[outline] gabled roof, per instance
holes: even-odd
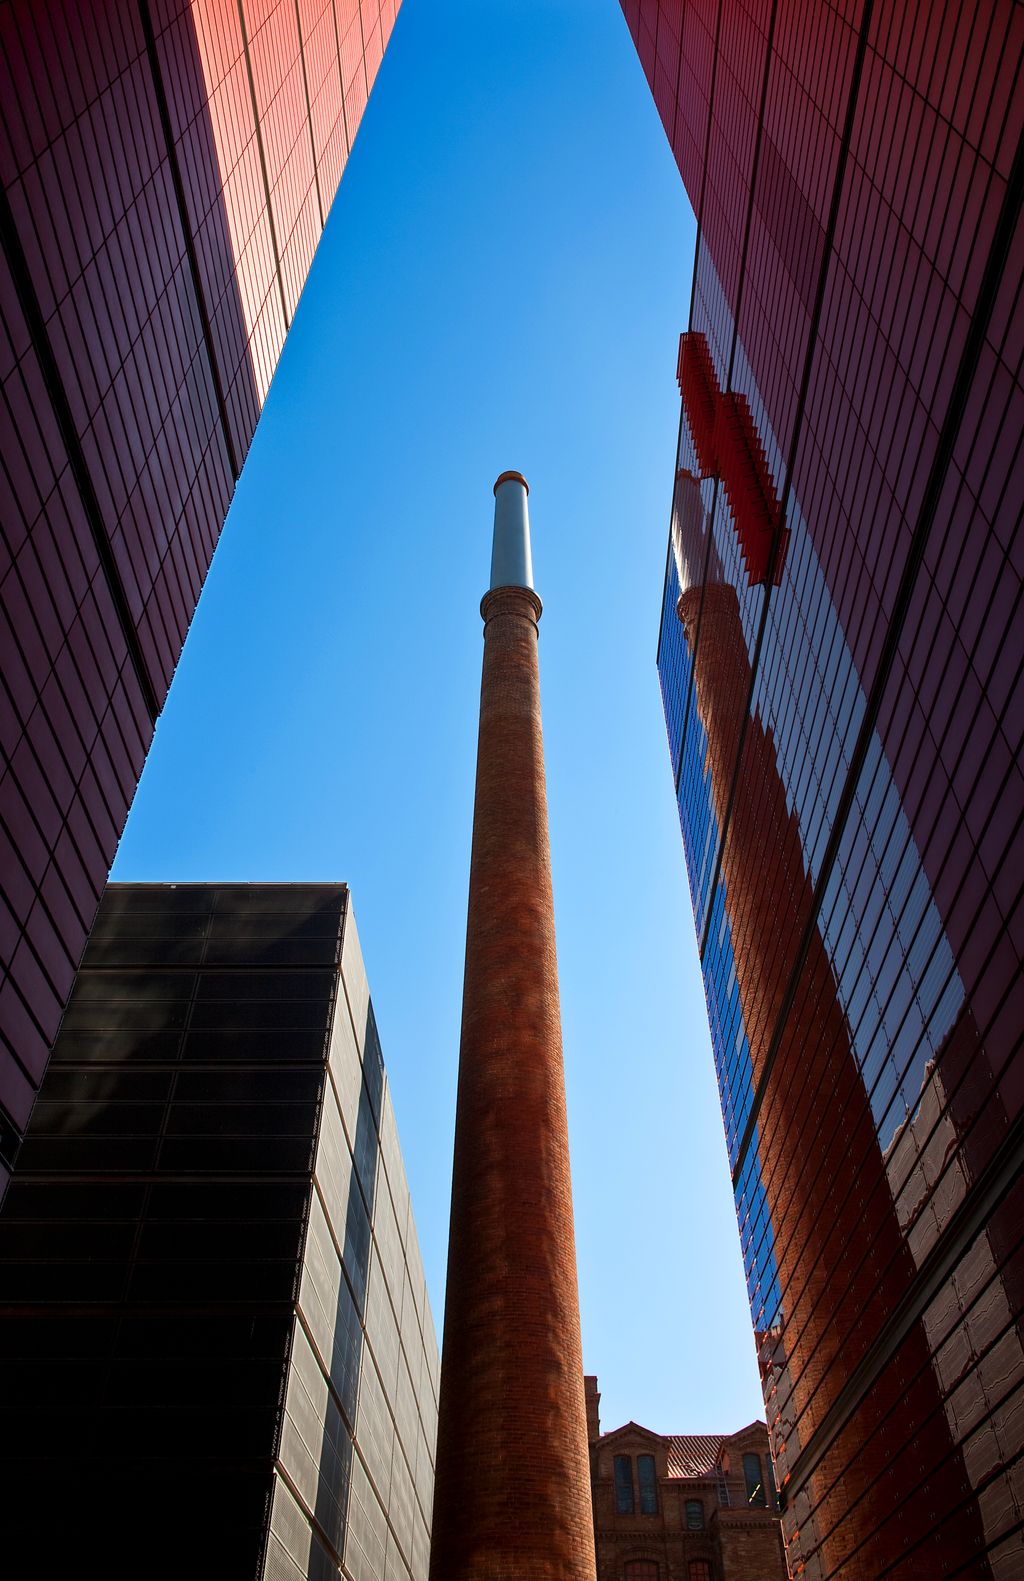
[[[600,1436],[599,1443],[605,1444],[626,1434],[639,1435],[660,1444],[666,1441],[663,1437],[631,1420],[627,1423]]]
[[[721,1457],[724,1449],[751,1434],[763,1436],[766,1431],[765,1424],[757,1419],[733,1434],[698,1435],[659,1435],[633,1421],[602,1435],[598,1442],[602,1445],[608,1445],[627,1436],[639,1436],[653,1443],[667,1446],[667,1473],[670,1478],[707,1478],[721,1471]]]
[[[731,1439],[738,1439],[751,1434],[763,1436],[767,1433],[766,1423],[760,1419],[755,1419],[746,1426],[727,1436]]]
[[[698,1478],[712,1475],[718,1463],[722,1448],[726,1441],[726,1435],[672,1435],[667,1438],[668,1450],[668,1476],[679,1478]]]

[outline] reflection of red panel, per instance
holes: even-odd
[[[716,428],[716,438],[720,472],[734,515],[741,549],[751,585],[766,580],[773,536],[779,519],[779,508],[763,448],[757,434],[746,398],[735,392],[728,392],[719,399]],[[785,528],[774,579],[778,586],[788,533]]]
[[[677,376],[687,417],[697,454],[701,476],[712,476],[718,472],[715,429],[720,387],[715,374],[706,340],[702,334],[684,333],[680,338]]]
[[[779,519],[779,507],[763,447],[756,430],[746,398],[735,391],[721,392],[704,335],[692,332],[681,335],[677,377],[702,476],[720,476],[733,513],[741,552],[751,586],[766,581],[773,538]],[[784,528],[774,575],[775,584],[779,584],[789,532]]]

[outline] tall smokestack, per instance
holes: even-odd
[[[430,1574],[433,1581],[594,1581],[595,1567],[540,707],[537,641],[541,601],[533,589],[526,480],[508,471],[496,481],[491,587],[483,599],[484,648]]]

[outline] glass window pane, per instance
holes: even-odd
[[[631,1457],[617,1454],[614,1458],[614,1472],[616,1496],[616,1510],[618,1514],[634,1514],[634,1498]]]
[[[654,1455],[642,1454],[637,1457],[637,1466],[640,1500],[640,1514],[656,1514],[658,1509],[656,1472]]]
[[[769,1504],[773,1510],[778,1511],[778,1496],[775,1482],[773,1465],[770,1453],[766,1458],[765,1464],[766,1482]]]
[[[748,1504],[757,1507],[765,1507],[767,1502],[762,1475],[760,1458],[757,1454],[748,1453],[743,1455],[743,1466]]]

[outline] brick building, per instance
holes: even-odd
[[[805,1581],[917,1581],[1024,1574],[1024,1242],[1024,917],[1020,810],[1024,802],[1024,673],[1020,669],[1024,397],[1021,281],[1024,276],[1024,9],[1005,0],[850,0],[623,0],[623,9],[699,225],[691,306],[677,366],[682,400],[658,664],[748,1289],[790,1566]]]
[[[3,7],[0,38],[0,697],[0,1197],[16,1154],[228,505],[399,8],[400,0],[115,0],[82,5],[56,0],[18,0]]]
[[[598,1411],[600,1397],[595,1376],[585,1378],[597,1559],[597,1581],[786,1581],[787,1571],[765,1423],[756,1421],[731,1435],[659,1435],[633,1422],[601,1435]]]

